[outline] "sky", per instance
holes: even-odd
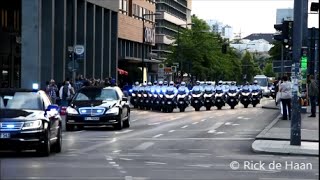
[[[192,13],[202,19],[207,20],[213,19],[233,27],[233,33],[239,33],[241,29],[241,36],[244,37],[252,33],[274,33],[275,31],[273,26],[276,22],[276,9],[289,8],[293,8],[294,0],[192,0]],[[309,18],[308,27],[319,27],[319,14],[309,14]],[[309,4],[316,1],[317,0],[309,0]]]

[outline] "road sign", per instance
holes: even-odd
[[[84,52],[85,50],[83,45],[75,45],[74,47],[74,51],[76,55],[80,55],[84,54]]]
[[[175,66],[171,66],[171,71],[175,73],[177,69],[177,67]]]

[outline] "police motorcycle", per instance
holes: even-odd
[[[152,101],[153,95],[151,89],[152,83],[150,82],[148,82],[147,87],[146,85],[144,92],[148,95],[145,97],[144,95],[144,102],[146,110],[150,110],[153,104]]]
[[[129,90],[130,96],[130,103],[135,107],[133,108],[138,108],[138,104],[140,103],[138,103],[139,99],[138,97],[139,89],[140,87],[139,82],[136,82],[133,88]]]
[[[151,88],[151,92],[152,96],[150,99],[151,103],[151,109],[154,110],[159,110],[160,104],[158,89],[159,90],[158,82],[156,80]]]
[[[276,97],[275,86],[273,85],[268,89],[270,89],[270,93],[272,98],[275,99]]]
[[[225,101],[226,97],[225,92],[227,91],[223,88],[222,81],[219,81],[217,88],[216,86],[215,97],[215,105],[219,110],[222,109],[223,106],[225,106]]]
[[[144,83],[143,84],[139,89],[138,97],[139,99],[139,108],[141,109],[145,109],[146,107],[145,101],[148,97],[148,92],[145,91],[146,85],[148,84]]]
[[[171,81],[164,94],[164,102],[162,108],[163,112],[169,112],[169,113],[173,112],[173,110],[177,107],[176,102],[176,98],[177,90],[174,86],[174,82],[172,81]]]
[[[234,82],[232,82],[231,85],[228,90],[227,95],[227,104],[232,108],[230,109],[234,109],[234,108],[239,102],[239,98],[238,89]]]
[[[249,84],[250,83],[246,83],[242,88],[240,94],[240,101],[242,105],[243,103],[244,107],[244,108],[248,108],[248,105],[251,104],[251,90]]]
[[[258,82],[255,80],[253,85],[251,89],[252,89],[251,92],[251,102],[254,108],[255,107],[256,107],[257,104],[260,104],[261,94],[261,90],[259,86],[258,87]]]
[[[203,105],[203,90],[201,86],[200,85],[200,81],[197,81],[196,84],[197,85],[193,87],[191,91],[191,105],[195,110],[196,111],[200,111],[200,109]]]
[[[212,106],[213,107],[215,103],[215,91],[214,87],[213,87],[211,82],[207,82],[206,86],[204,88],[203,99],[204,97],[204,105],[206,108],[206,110],[210,110]]]
[[[180,111],[180,112],[184,112],[185,110],[189,105],[189,90],[186,86],[186,83],[185,82],[181,82],[179,89],[178,87],[177,100],[177,105]]]

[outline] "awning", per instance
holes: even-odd
[[[119,69],[117,69],[120,75],[128,75],[128,72],[124,70],[117,68]]]

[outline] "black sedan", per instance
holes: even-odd
[[[0,150],[29,150],[34,149],[43,156],[49,156],[52,149],[54,152],[61,152],[62,142],[62,122],[59,113],[59,107],[56,105],[52,105],[51,102],[45,92],[39,91],[16,89],[0,89]]]
[[[84,87],[77,92],[71,101],[69,106],[66,111],[66,130],[69,131],[74,130],[75,126],[80,129],[86,126],[93,126],[112,125],[115,129],[120,130],[125,127],[130,127],[130,108],[127,99],[119,87]]]

